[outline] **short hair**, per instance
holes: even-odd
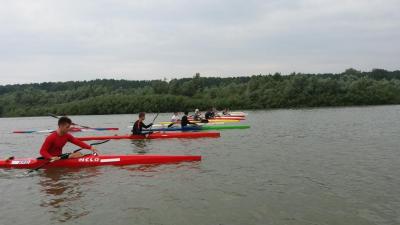
[[[140,112],[139,114],[139,118],[145,116],[145,112]]]
[[[72,124],[72,120],[69,118],[65,116],[63,116],[59,118],[58,123],[59,126],[65,124],[70,124],[70,125]]]
[[[185,111],[184,114],[187,115],[190,113],[187,111]]]

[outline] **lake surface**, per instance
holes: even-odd
[[[26,176],[23,170],[0,170],[0,225],[23,224],[77,224],[118,225],[122,224],[209,225],[217,224],[232,225],[256,224],[293,225],[328,224],[359,225],[378,224],[400,224],[400,106],[382,106],[378,107],[359,107],[258,111],[250,111],[246,124],[252,125],[251,129],[221,131],[221,139],[126,141],[111,141],[97,147],[102,154],[199,154],[204,157],[201,162],[166,165],[84,168],[80,169],[44,170]],[[57,120],[47,117],[0,119],[0,157],[5,158],[12,155],[19,157],[36,156],[44,138],[43,134],[18,135],[9,133],[14,130],[55,128]],[[79,133],[75,135],[109,134],[129,132],[127,126],[137,117],[132,115],[107,115],[103,116],[72,116],[74,122],[100,127],[105,126],[120,127],[120,132]],[[170,114],[160,114],[158,121],[167,120]],[[68,145],[68,150],[74,150],[74,146]],[[150,113],[148,121],[154,117]]]

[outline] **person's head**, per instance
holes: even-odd
[[[72,124],[72,123],[71,119],[65,116],[61,117],[60,117],[58,121],[58,125],[60,133],[63,134],[67,133],[69,131]]]
[[[178,114],[178,112],[174,112],[174,115],[177,116]]]
[[[199,109],[195,109],[195,112],[196,114],[199,113]]]
[[[139,115],[139,119],[141,120],[145,120],[145,113],[144,112],[140,112]]]
[[[188,111],[185,111],[184,114],[185,115],[187,116],[189,113]]]

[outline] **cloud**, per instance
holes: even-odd
[[[191,76],[197,72],[211,76],[230,76],[280,72],[339,72],[349,67],[366,70],[378,67],[391,70],[400,69],[397,60],[400,56],[400,16],[398,12],[400,8],[400,1],[396,0],[376,1],[352,0],[294,0],[258,1],[219,0],[187,1],[179,0],[149,1],[106,0],[88,1],[65,0],[55,1],[46,0],[28,1],[5,1],[0,10],[0,84],[50,81],[79,80],[100,78],[155,79]]]

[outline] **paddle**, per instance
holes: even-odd
[[[27,173],[28,174],[38,170],[51,163],[57,160],[49,160],[40,166],[34,169],[29,170]],[[82,150],[82,148],[74,150],[72,153],[65,153],[60,156],[60,159],[63,159],[73,153],[74,153],[78,152]],[[99,145],[107,142],[111,140],[104,140],[106,141],[98,142],[90,144],[90,146]]]
[[[171,122],[168,126],[168,128],[172,127],[176,122]]]
[[[74,123],[71,124],[75,126],[80,126],[80,127],[88,129],[92,129],[92,128],[87,126],[81,125]],[[54,114],[50,113],[48,113],[49,116],[59,119],[60,117]]]
[[[157,118],[159,114],[159,111],[154,118],[152,122],[153,124]]]
[[[153,119],[152,124],[152,125],[149,130],[149,133],[152,133],[152,128],[155,121],[159,114],[159,111]]]

